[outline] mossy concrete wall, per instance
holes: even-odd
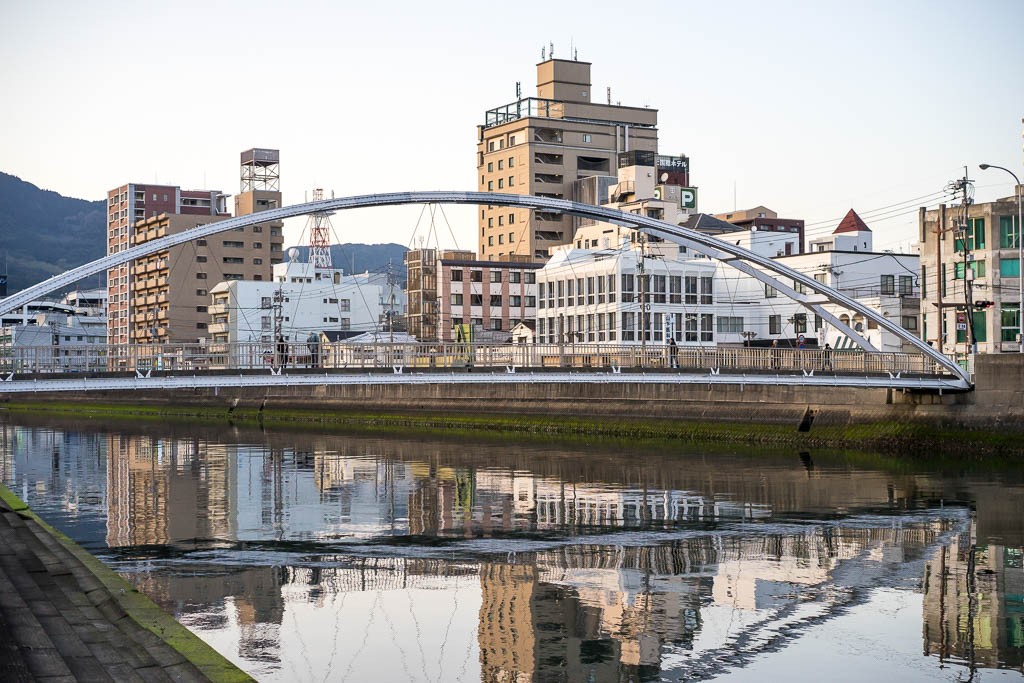
[[[798,424],[812,413],[815,427],[826,425],[840,426],[885,421],[905,421],[946,426],[1015,428],[1024,431],[1024,358],[1017,354],[978,357],[976,367],[977,389],[966,393],[920,393],[886,389],[775,385],[602,384],[488,383],[484,377],[475,384],[332,385],[144,392],[99,392],[32,395],[30,401],[125,403],[145,405],[168,404],[272,409],[276,408],[363,412],[392,412],[534,414],[553,416],[684,419],[771,424]]]

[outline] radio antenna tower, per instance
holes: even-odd
[[[330,251],[330,235],[332,228],[328,212],[317,212],[310,215],[308,222],[309,242],[310,249],[309,254],[309,262],[316,270],[332,270],[332,261]],[[313,190],[313,201],[323,201],[323,188],[318,188]]]

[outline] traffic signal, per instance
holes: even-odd
[[[979,310],[986,309],[994,305],[994,301],[985,300],[982,300],[974,302],[974,307]]]

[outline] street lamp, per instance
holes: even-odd
[[[1018,213],[1017,231],[1018,251],[1018,278],[1019,288],[1018,311],[1018,328],[1019,352],[1024,354],[1024,233],[1024,218],[1022,218],[1022,187],[1019,179],[1015,173],[1004,167],[982,163],[979,167],[982,171],[991,168],[1003,170],[1011,175],[1015,181],[1015,193],[1017,197]]]

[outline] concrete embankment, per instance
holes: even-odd
[[[775,385],[684,385],[673,383],[547,383],[489,384],[483,376],[478,384],[321,385],[148,392],[97,392],[11,397],[10,407],[32,403],[36,409],[86,410],[99,405],[120,406],[120,413],[139,411],[203,415],[231,413],[234,419],[282,419],[285,415],[296,421],[357,421],[371,415],[378,424],[474,427],[468,416],[491,416],[475,423],[489,430],[504,420],[514,432],[515,416],[529,416],[533,423],[548,421],[557,432],[559,423],[572,422],[580,427],[609,425],[697,423],[704,426],[700,435],[715,438],[715,430],[708,425],[720,425],[724,434],[746,426],[750,432],[767,435],[770,441],[811,439],[818,443],[854,444],[877,439],[893,443],[927,434],[939,439],[957,430],[975,432],[974,441],[990,438],[1024,449],[1024,358],[1019,354],[979,356],[976,366],[976,389],[965,393],[919,393],[885,389]],[[617,431],[630,434],[628,425]],[[441,417],[430,422],[425,416]]]
[[[0,483],[0,681],[60,680],[103,681],[249,681],[253,680],[78,545],[39,519],[22,501]]]

